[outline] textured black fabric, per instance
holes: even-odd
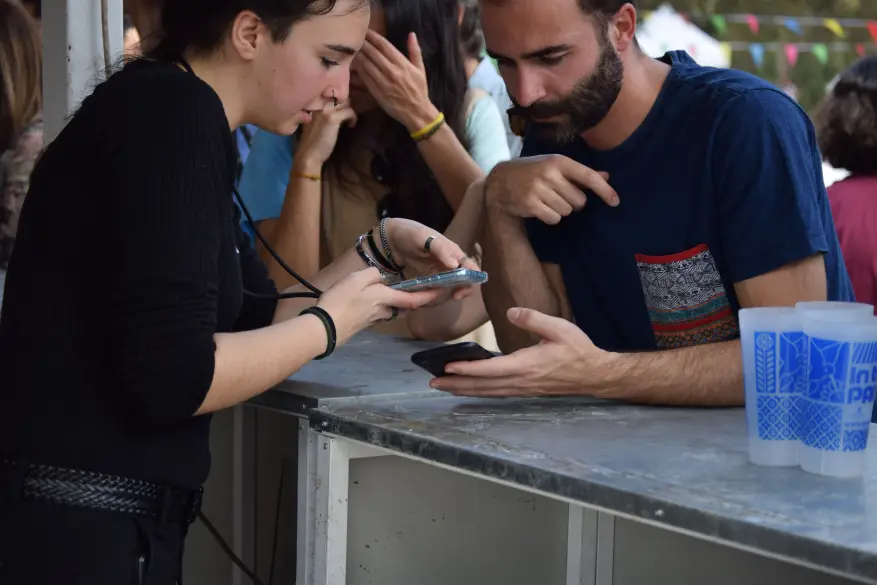
[[[275,287],[241,229],[231,195],[236,154],[223,105],[209,85],[175,66],[142,61],[130,65],[97,88],[38,161],[20,220],[18,236],[7,275],[0,330],[0,459],[105,473],[191,490],[199,489],[209,471],[209,416],[193,417],[211,385],[214,369],[214,334],[264,326],[271,322],[276,302],[243,295],[243,288],[259,293],[272,293]]]
[[[161,523],[155,520],[31,502],[0,509],[0,585],[175,585],[181,581],[183,548],[187,525],[174,523]]]

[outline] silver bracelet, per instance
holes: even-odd
[[[403,273],[404,267],[400,266],[394,259],[386,231],[386,225],[390,218],[383,218],[379,224],[379,234],[383,250],[390,265],[400,274],[403,279],[405,278]]]

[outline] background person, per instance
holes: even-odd
[[[505,127],[510,154],[512,158],[518,157],[522,147],[522,139],[513,132],[510,126],[508,111],[513,105],[508,95],[505,83],[499,74],[492,60],[486,54],[483,34],[480,21],[480,0],[460,0],[460,27],[461,43],[469,88],[485,90],[495,101],[501,112]]]
[[[848,171],[850,176],[828,187],[829,200],[842,251],[857,301],[877,305],[877,56],[869,56],[858,61],[842,73],[815,116],[820,147],[824,157],[832,167]]]
[[[16,0],[0,0],[0,298],[2,298],[3,282],[15,240],[21,211],[29,185],[31,172],[43,145],[42,102],[42,64],[41,42],[36,22]]]

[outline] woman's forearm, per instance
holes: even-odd
[[[422,156],[434,175],[446,199],[454,211],[458,212],[468,188],[474,181],[484,176],[483,172],[471,157],[448,124],[445,124],[432,136],[418,143],[418,147]]]
[[[205,399],[196,413],[200,415],[214,412],[243,403],[281,382],[316,357],[324,352],[327,346],[327,335],[322,323],[316,316],[306,315],[261,329],[244,332],[215,335],[215,359],[213,379]]]
[[[280,257],[294,270],[306,279],[313,278],[319,270],[320,261],[321,207],[321,181],[308,178],[302,175],[320,176],[321,165],[302,163],[293,165],[280,217],[266,237]],[[296,280],[272,258],[267,259],[270,276],[280,290],[296,284]]]
[[[366,266],[352,246],[340,257],[322,270],[308,281],[323,292],[345,277],[354,272],[365,269]],[[316,303],[316,299],[287,299],[279,301],[274,316],[274,323],[286,321],[295,317],[305,308]],[[284,293],[309,292],[305,285],[298,284],[283,291]]]

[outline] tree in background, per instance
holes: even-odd
[[[862,46],[870,53],[877,52],[875,40],[866,27],[845,27],[843,39],[825,26],[800,26],[800,34],[781,23],[774,24],[761,19],[756,33],[748,23],[727,21],[715,15],[750,14],[761,16],[810,17],[841,19],[852,18],[877,21],[877,0],[674,0],[668,3],[713,37],[724,42],[757,43],[767,45],[779,43],[779,50],[765,50],[763,62],[759,68],[750,52],[737,50],[732,53],[732,67],[753,73],[777,85],[794,84],[798,91],[797,100],[811,113],[825,94],[826,87],[835,76],[859,58],[858,47]],[[793,67],[782,46],[792,43],[818,43],[828,47],[827,55],[805,51],[800,53]],[[640,13],[659,8],[666,0],[639,0]],[[839,50],[834,45],[839,42],[848,50]]]

